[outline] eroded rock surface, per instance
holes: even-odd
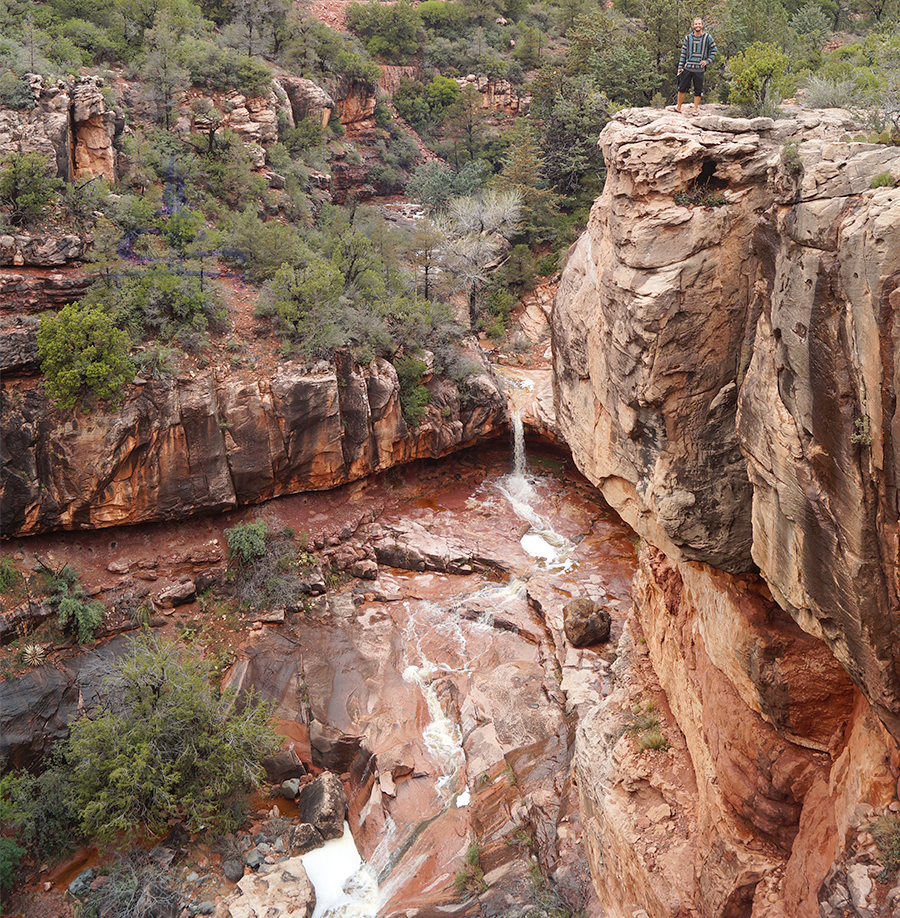
[[[738,384],[746,368],[754,320],[749,311],[754,272],[749,243],[759,215],[773,202],[769,179],[778,162],[778,144],[768,137],[772,121],[744,122],[720,117],[700,128],[680,116],[633,110],[618,114],[599,139],[609,168],[604,193],[594,206],[589,225],[570,256],[560,283],[552,322],[558,424],[581,469],[632,527],[676,556],[697,559],[734,572],[751,569],[749,512],[751,490],[734,426]],[[725,196],[728,203],[716,208],[676,203],[675,193],[688,191],[698,180]]]
[[[151,520],[181,518],[201,511],[212,512],[297,491],[326,489],[417,458],[435,458],[498,433],[508,425],[506,401],[488,375],[474,377],[468,384],[474,400],[462,406],[456,387],[442,380],[432,380],[434,413],[416,429],[410,430],[402,416],[396,372],[388,362],[379,359],[363,371],[339,360],[337,372],[311,375],[289,365],[268,379],[216,379],[210,374],[170,381],[152,381],[136,387],[117,413],[81,415],[54,411],[44,396],[32,389],[15,398],[3,393],[4,454],[2,476],[3,530],[6,535],[34,533],[54,528],[92,528]]]
[[[645,110],[617,114],[601,136],[609,172],[606,188],[564,270],[553,316],[557,419],[580,467],[646,539],[635,587],[635,620],[620,650],[613,693],[580,729],[577,757],[586,839],[599,894],[614,914],[640,908],[653,918],[695,915],[811,918],[836,912],[859,869],[866,840],[861,807],[884,807],[897,794],[900,684],[896,637],[898,513],[895,478],[897,310],[900,305],[900,191],[870,187],[881,171],[900,177],[899,151],[845,140],[851,117],[843,112],[800,113],[786,122],[708,116],[687,120]],[[669,751],[636,751],[630,730],[648,695],[655,697]],[[700,188],[724,197],[721,207],[674,196]],[[655,827],[668,824],[667,842]]]

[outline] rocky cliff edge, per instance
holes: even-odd
[[[334,365],[314,374],[287,364],[268,378],[244,378],[222,372],[194,373],[179,379],[142,381],[115,412],[58,412],[38,387],[8,387],[2,393],[3,444],[1,493],[3,535],[26,535],[58,528],[81,529],[178,518],[257,502],[305,490],[324,490],[415,459],[436,458],[508,429],[507,401],[486,371],[467,378],[463,395],[454,383],[433,377],[427,384],[432,397],[428,415],[418,427],[410,427],[403,417],[396,370],[381,358],[361,369],[348,354],[338,353]]]
[[[850,142],[854,120],[847,112],[795,112],[786,120],[738,119],[711,114],[689,120],[670,112],[631,110],[618,113],[599,138],[608,166],[607,184],[563,273],[553,315],[555,396],[558,424],[580,467],[644,539],[632,615],[613,692],[579,734],[578,762],[585,831],[597,888],[612,916],[820,916],[876,914],[881,864],[867,827],[873,812],[897,803],[900,679],[897,628],[896,363],[900,290],[900,189],[872,186],[877,175],[900,181],[900,149]],[[634,719],[653,700],[669,749],[636,751]]]

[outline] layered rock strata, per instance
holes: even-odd
[[[2,411],[4,442],[0,488],[4,535],[26,535],[57,528],[82,529],[177,518],[266,500],[278,495],[326,489],[418,458],[436,458],[508,429],[506,399],[485,373],[467,380],[469,397],[464,405],[456,386],[439,378],[430,381],[432,412],[418,428],[410,429],[403,418],[395,369],[381,358],[362,369],[346,358],[332,371],[313,374],[289,366],[264,379],[217,378],[210,373],[166,381],[148,381],[136,387],[116,413],[77,414],[55,411],[41,391],[3,392]]]
[[[842,873],[845,850],[866,825],[860,814],[897,799],[900,686],[896,654],[898,508],[895,487],[897,308],[900,303],[900,190],[871,188],[874,176],[885,171],[900,180],[900,150],[842,140],[851,123],[845,112],[801,113],[781,122],[704,116],[690,121],[667,113],[633,110],[618,114],[599,138],[609,167],[606,187],[563,273],[553,319],[557,419],[580,467],[645,540],[635,588],[635,606],[613,692],[579,734],[578,762],[585,831],[598,892],[612,915],[751,917],[830,915],[861,863]],[[641,753],[639,718],[654,697],[663,741]]]

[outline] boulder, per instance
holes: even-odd
[[[224,900],[217,908],[217,918],[257,918],[264,915],[268,918],[311,918],[316,906],[315,891],[307,876],[300,857],[295,857],[237,880],[238,890]]]
[[[564,627],[566,638],[573,647],[583,647],[609,640],[611,628],[611,618],[610,613],[597,603],[587,599],[575,599],[564,606]]]
[[[346,805],[346,795],[340,779],[332,773],[326,772],[318,777],[315,781],[302,788],[297,800],[298,818],[302,823],[308,823],[314,826],[324,839],[340,838],[343,834]]]
[[[262,763],[266,773],[267,781],[271,784],[279,784],[289,779],[304,777],[307,773],[297,753],[292,749],[287,749],[279,752],[275,755],[264,759]]]
[[[322,724],[314,719],[310,726],[310,742],[312,750],[313,764],[320,768],[324,768],[341,773],[348,771],[351,765],[360,753],[363,747],[364,737],[345,734],[338,730]]]
[[[287,835],[287,846],[292,855],[300,855],[320,847],[324,844],[325,840],[322,835],[315,826],[308,823],[301,823],[291,827]]]
[[[40,362],[37,344],[37,326],[26,326],[28,327],[14,328],[0,332],[0,374],[19,372],[25,370],[35,370],[39,368]]]
[[[197,595],[196,586],[194,582],[190,579],[186,579],[160,592],[157,598],[157,604],[164,608],[171,608],[194,601]]]
[[[84,256],[86,241],[83,237],[73,234],[61,236],[49,235],[5,234],[0,236],[0,266],[54,267],[63,266],[70,262],[81,260]]]

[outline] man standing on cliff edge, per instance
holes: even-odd
[[[712,36],[704,31],[702,18],[697,17],[693,20],[692,31],[684,37],[677,73],[678,77],[677,87],[678,91],[676,110],[680,114],[687,90],[693,81],[694,88],[694,107],[691,115],[698,114],[702,94],[706,68],[716,55],[717,49]]]

